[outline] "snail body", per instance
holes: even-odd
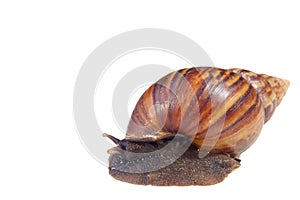
[[[196,67],[182,69],[169,74],[150,86],[140,98],[133,111],[127,130],[125,140],[119,140],[107,134],[105,135],[113,140],[118,146],[109,151],[110,155],[110,174],[117,179],[127,182],[139,184],[166,185],[211,185],[221,181],[234,169],[240,166],[239,156],[254,143],[261,131],[263,124],[269,120],[285,94],[289,85],[288,81],[274,77],[261,74],[257,74],[247,70],[239,69],[223,69],[211,67]],[[141,172],[128,171],[122,172],[123,167],[125,162],[127,167],[131,165],[135,168],[144,168],[145,164],[135,161],[144,159],[137,159],[132,163],[122,150],[138,153],[147,153],[163,148],[170,143],[177,134],[182,135],[185,141],[190,141],[190,145],[183,154],[169,165],[153,171]],[[204,158],[199,158],[199,151],[206,152]],[[158,162],[163,160],[164,155],[158,155]],[[168,152],[174,152],[179,145],[175,146]],[[178,172],[179,168],[184,170]],[[197,166],[192,168],[187,166]]]

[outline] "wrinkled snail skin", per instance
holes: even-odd
[[[279,105],[289,86],[289,81],[278,78],[241,69],[223,69],[211,67],[197,67],[178,70],[167,75],[149,87],[140,98],[133,111],[128,127],[125,139],[113,141],[119,146],[110,152],[110,174],[118,180],[137,184],[166,185],[210,185],[220,182],[233,170],[240,166],[236,158],[253,144],[259,135],[263,125],[270,119],[274,112],[275,108]],[[169,166],[157,171],[137,174],[121,172],[114,170],[116,162],[115,155],[119,148],[135,152],[145,148],[145,144],[160,144],[162,140],[174,137],[178,132],[193,141],[192,147],[176,161]],[[195,154],[195,149],[209,152],[208,158],[198,158]],[[180,165],[183,171],[176,170]],[[193,169],[188,166],[199,166]],[[113,140],[113,136],[105,135]],[[220,162],[215,162],[218,158]],[[186,162],[187,167],[183,167]],[[232,163],[227,165],[223,163]]]
[[[166,167],[154,171],[142,173],[134,173],[122,172],[113,166],[118,166],[117,162],[120,162],[121,157],[115,156],[110,156],[110,168],[109,172],[111,176],[118,180],[130,183],[142,185],[168,186],[173,185],[181,186],[194,185],[210,185],[215,184],[220,182],[232,171],[240,166],[240,161],[229,156],[224,154],[210,154],[200,159],[199,160],[198,152],[196,147],[192,145],[180,158],[176,160],[171,164]],[[134,165],[129,167],[136,168],[143,167],[145,166],[140,166],[140,163],[134,163]],[[165,157],[158,154],[158,157],[162,162]],[[118,149],[114,149],[114,155],[118,155]],[[123,160],[121,161],[125,163],[127,161]]]

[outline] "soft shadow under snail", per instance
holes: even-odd
[[[121,140],[107,134],[103,134],[118,145],[109,150],[109,173],[116,179],[134,184],[149,185],[211,185],[221,182],[231,172],[240,166],[239,156],[253,144],[259,135],[262,127],[271,117],[275,109],[279,105],[289,86],[289,81],[262,74],[258,74],[242,69],[223,69],[211,67],[197,67],[178,70],[165,76],[148,88],[138,101],[130,119],[125,139]]]

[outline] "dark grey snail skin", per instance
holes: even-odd
[[[143,173],[125,173],[120,171],[109,169],[109,174],[118,180],[134,184],[144,185],[165,186],[178,186],[201,185],[212,185],[220,182],[224,180],[227,176],[227,175],[240,166],[239,161],[228,156],[223,154],[211,154],[201,159],[197,158],[197,153],[191,151],[187,151],[183,156],[178,159],[172,164],[166,167],[159,170],[153,172]]]
[[[169,185],[211,185],[221,182],[232,171],[240,166],[239,156],[251,146],[257,139],[263,126],[272,116],[276,108],[280,103],[289,86],[289,81],[275,77],[256,73],[242,69],[223,69],[212,67],[193,67],[179,70],[169,74],[159,80],[148,88],[138,101],[133,111],[128,126],[125,139],[119,140],[108,134],[104,134],[118,145],[114,148],[109,150],[109,172],[115,179],[134,184],[164,186]]]
[[[110,155],[109,164],[110,162],[109,172],[115,179],[135,184],[146,185],[167,186],[176,185],[180,186],[197,185],[211,185],[220,182],[226,178],[229,173],[240,166],[240,160],[227,154],[209,154],[199,159],[199,149],[192,144],[189,138],[183,136],[178,140],[174,142],[171,138],[160,140],[157,142],[133,142],[125,140],[118,140],[109,135],[104,135],[120,145],[109,150]],[[163,148],[172,141],[173,145],[173,148],[166,151],[162,154],[158,153],[153,154],[150,161],[147,157],[140,157],[141,153],[149,153]],[[174,153],[175,149],[188,145],[189,146],[185,153],[178,158],[176,158]],[[160,165],[167,160],[174,160],[171,164],[166,163],[166,167],[153,171],[150,169],[154,169],[156,165]],[[133,152],[138,153],[136,158],[127,152]]]

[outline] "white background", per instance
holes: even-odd
[[[295,70],[300,67],[299,54],[300,48],[299,6],[296,1],[249,1],[245,3],[238,1],[179,1],[128,1],[50,1],[46,3],[39,1],[0,1],[0,128],[0,199],[102,199],[106,198],[157,199],[245,199],[270,198],[299,199],[299,149],[299,94],[300,88],[299,73]],[[273,117],[264,127],[261,135],[255,144],[242,155],[242,166],[231,174],[225,181],[217,185],[206,187],[166,187],[136,186],[116,181],[109,176],[106,168],[91,157],[82,145],[76,131],[72,111],[72,97],[76,77],[84,60],[97,46],[114,35],[134,29],[148,27],[169,29],[183,34],[200,44],[218,67],[238,67],[250,69],[254,71],[278,76],[291,80],[291,86],[285,98]],[[111,113],[107,113],[107,118],[111,118]],[[116,126],[111,122],[110,127]]]

